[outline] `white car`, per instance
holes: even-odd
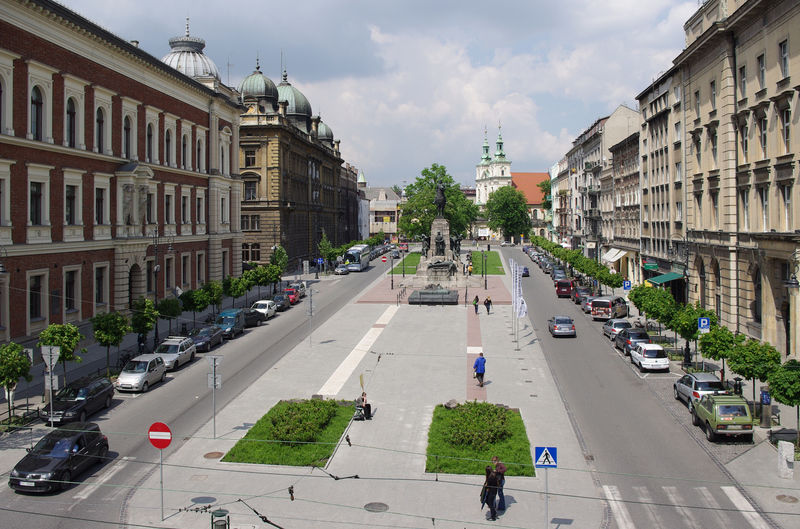
[[[195,358],[196,348],[194,342],[191,338],[178,336],[168,336],[156,349],[153,354],[160,356],[163,360],[167,370],[173,370],[178,369],[181,365],[192,362]]]
[[[668,371],[670,366],[670,361],[663,347],[657,344],[645,343],[637,343],[635,347],[631,349],[630,358],[631,363],[638,366],[640,371],[647,370],[664,370]]]
[[[259,300],[254,303],[251,308],[260,312],[268,319],[272,317],[276,314],[277,310],[277,306],[275,302],[271,300]]]

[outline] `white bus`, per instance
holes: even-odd
[[[347,250],[344,256],[344,261],[347,266],[349,271],[361,271],[365,269],[369,266],[370,258],[370,246],[365,244],[356,245]]]

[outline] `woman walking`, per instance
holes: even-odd
[[[475,312],[475,314],[478,314],[479,301],[479,297],[476,295],[473,301],[474,308]]]
[[[488,504],[490,509],[490,520],[497,520],[497,513],[495,505],[498,485],[499,484],[497,475],[490,465],[487,465],[485,470],[486,474],[486,478],[481,491],[481,507],[482,509],[484,504]]]

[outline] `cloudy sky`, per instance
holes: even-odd
[[[457,181],[472,185],[486,126],[493,153],[499,122],[513,171],[545,171],[567,151],[572,140],[598,117],[608,114],[620,104],[635,105],[634,97],[671,64],[684,45],[683,24],[698,7],[698,0],[531,0],[480,2],[469,0],[300,0],[295,2],[178,0],[62,0],[63,4],[127,40],[139,40],[141,48],[159,58],[169,52],[168,38],[184,33],[186,16],[190,17],[190,34],[206,39],[206,54],[216,62],[225,83],[234,86],[253,71],[258,54],[263,72],[278,84],[283,50],[290,82],[303,92],[340,141],[344,159],[364,171],[370,185],[387,186],[415,180],[422,169],[434,163],[444,164]]]

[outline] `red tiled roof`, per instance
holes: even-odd
[[[537,184],[550,178],[549,172],[512,172],[512,186],[522,191],[526,198],[528,205],[540,205],[544,200],[544,196]]]

